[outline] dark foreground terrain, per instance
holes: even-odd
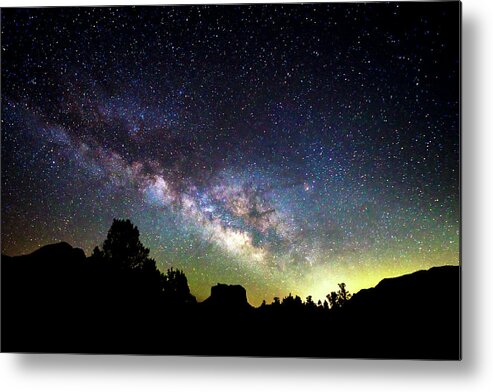
[[[169,285],[165,290],[153,271],[127,269],[84,255],[82,250],[61,243],[44,247],[29,255],[16,257],[2,256],[1,283],[1,349],[5,352],[54,352],[271,356],[455,359],[460,359],[460,268],[453,266],[438,267],[391,279],[384,279],[376,287],[358,292],[341,307],[332,309],[288,300],[255,308],[248,304],[245,290],[240,286],[218,285],[212,288],[210,298],[199,304],[189,292],[185,276],[171,274],[175,280],[183,279],[186,289],[184,293]]]

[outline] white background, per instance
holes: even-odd
[[[157,390],[224,391],[238,390],[243,391],[277,390],[290,391],[321,391],[338,390],[342,392],[359,391],[484,391],[493,388],[492,336],[493,332],[492,314],[493,258],[491,254],[493,245],[493,199],[491,194],[493,173],[493,125],[491,120],[493,112],[493,101],[491,97],[493,68],[493,1],[463,0],[463,82],[462,177],[463,235],[463,360],[459,362],[400,361],[284,359],[164,357],[65,355],[34,355],[0,354],[0,390],[5,391],[135,391]],[[84,1],[41,1],[16,0],[0,2],[2,6],[121,4],[162,4],[166,2],[148,0],[131,2],[122,0]],[[177,1],[181,3],[198,3],[202,1]]]

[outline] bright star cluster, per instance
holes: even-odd
[[[13,255],[30,252],[45,244],[64,240],[90,253],[105,237],[113,218],[129,218],[139,227],[142,240],[161,269],[175,266],[185,271],[192,291],[200,300],[207,297],[211,286],[219,282],[243,284],[253,305],[292,293],[322,299],[343,280],[351,291],[372,286],[383,278],[434,266],[459,263],[460,200],[459,193],[459,3],[375,3],[135,7],[2,9],[2,252]]]

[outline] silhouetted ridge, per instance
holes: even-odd
[[[433,267],[428,270],[423,270],[393,278],[386,278],[380,281],[374,288],[364,289],[355,294],[347,304],[347,308],[366,306],[374,307],[392,306],[399,302],[399,308],[409,307],[414,308],[418,307],[422,308],[424,304],[436,302],[441,299],[445,300],[444,295],[449,295],[455,292],[457,301],[454,305],[455,307],[459,300],[460,271],[458,266],[443,266],[439,267]],[[407,312],[410,309],[403,309]]]
[[[138,229],[129,220],[115,220],[102,249],[96,247],[92,256],[86,257],[83,251],[64,242],[43,247],[28,255],[14,257],[2,256],[1,288],[2,292],[2,351],[31,352],[59,352],[284,356],[460,359],[460,268],[456,266],[437,267],[394,278],[384,279],[373,288],[362,290],[351,296],[344,283],[339,284],[339,291],[328,294],[329,301],[315,303],[310,295],[304,301],[297,295],[274,299],[273,303],[254,308],[248,303],[246,289],[239,285],[218,284],[212,287],[210,297],[198,305],[189,288],[184,272],[171,268],[165,273],[158,270],[153,259],[149,258],[149,250],[140,243]]]
[[[65,242],[59,242],[61,243],[47,245],[40,248],[36,250],[29,255],[25,255],[40,260],[55,262],[71,261],[78,262],[83,262],[86,258],[84,251],[82,249],[73,247],[69,244]]]
[[[79,273],[86,260],[85,252],[79,248],[75,248],[65,242],[62,242],[54,244],[46,245],[36,250],[29,254],[10,257],[2,255],[2,266],[7,273],[14,273],[22,274],[24,279],[28,281],[31,277],[34,279],[43,279],[44,275],[57,276],[66,275],[70,273]]]
[[[340,316],[341,322],[351,326],[350,330],[355,338],[355,343],[365,348],[365,353],[375,357],[460,359],[460,266],[443,266],[420,271],[399,277],[384,279],[373,288],[361,290],[348,301]],[[369,341],[361,341],[369,336],[374,337]],[[360,326],[364,326],[365,333],[361,334]],[[384,344],[388,341],[395,344]]]
[[[45,245],[34,251],[28,254],[21,255],[17,256],[7,256],[2,254],[2,258],[7,257],[5,258],[16,259],[23,258],[36,259],[41,260],[47,262],[57,260],[76,260],[80,261],[86,258],[85,254],[83,250],[79,248],[75,248],[66,242],[60,242],[58,243]]]

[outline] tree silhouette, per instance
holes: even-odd
[[[102,252],[97,246],[94,250],[93,255],[115,263],[125,268],[134,269],[155,269],[155,264],[154,260],[148,257],[149,253],[149,249],[145,247],[140,241],[139,236],[140,234],[138,228],[131,223],[128,219],[124,220],[114,219],[112,225],[109,230],[106,240],[104,242]]]
[[[99,247],[100,246],[96,246],[93,251],[92,257],[95,259],[100,260],[104,258],[104,254]]]
[[[346,284],[344,283],[338,283],[339,289],[336,293],[335,290],[326,296],[329,302],[330,306],[331,309],[335,309],[340,308],[351,298],[351,294],[349,292],[346,288]]]
[[[338,295],[337,292],[333,291],[331,293],[326,296],[330,305],[330,309],[334,309],[339,307]]]
[[[293,305],[294,303],[294,298],[290,292],[289,295],[283,298],[282,303],[283,306],[285,307],[289,307]]]
[[[341,304],[341,306],[347,301],[351,298],[351,294],[347,291],[345,283],[340,283],[338,284],[339,288],[338,295],[339,301]]]
[[[162,290],[167,301],[176,304],[188,304],[196,302],[195,297],[191,295],[186,276],[181,270],[171,268],[168,269],[166,274],[161,274]]]
[[[313,300],[311,295],[310,295],[306,297],[306,300],[305,305],[310,309],[314,309],[316,306],[315,302]]]

